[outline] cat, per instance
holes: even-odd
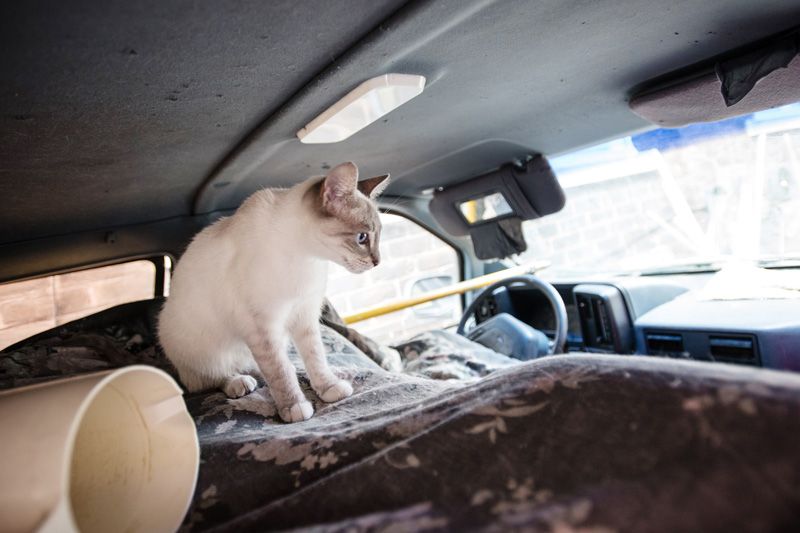
[[[263,189],[249,196],[231,217],[223,218],[198,233],[176,265],[169,296],[159,316],[158,337],[163,348],[189,392],[218,387],[230,398],[242,397],[258,387],[253,375],[263,374],[280,416],[286,422],[304,421],[313,415],[313,408],[301,390],[286,350],[288,337],[292,338],[304,363],[311,385],[321,400],[334,403],[353,394],[352,384],[336,376],[329,368],[320,335],[319,319],[326,287],[328,261],[332,261],[357,274],[379,264],[380,219],[375,200],[388,184],[388,174],[358,182],[358,167],[350,162],[337,165],[324,177],[311,178],[289,189]]]

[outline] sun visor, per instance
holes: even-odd
[[[538,218],[559,211],[565,205],[565,194],[544,156],[538,155],[524,166],[506,165],[494,171],[436,192],[430,203],[430,212],[446,231],[457,236],[471,235],[477,256],[482,259],[501,258],[523,251],[527,248],[521,229],[521,221]]]
[[[697,122],[710,122],[794,103],[800,99],[800,31],[795,30],[764,42],[748,51],[721,59],[678,80],[671,79],[630,99],[630,109],[649,122],[666,127],[678,127]]]

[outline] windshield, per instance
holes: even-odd
[[[692,125],[677,129],[658,129],[549,159],[566,193],[567,203],[560,213],[523,223],[528,248],[521,259],[548,259],[551,272],[629,272],[688,271],[698,267],[714,269],[733,259],[775,263],[800,256],[800,103],[713,123]]]

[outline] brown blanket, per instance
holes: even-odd
[[[332,406],[317,401],[302,370],[298,374],[317,410],[313,418],[299,424],[282,425],[263,389],[236,401],[212,391],[185,397],[198,426],[202,459],[196,495],[183,527],[185,531],[258,531],[313,527],[317,531],[417,530],[558,531],[777,531],[800,526],[800,376],[725,365],[627,356],[569,355],[549,357],[497,370],[476,381],[440,381],[385,371],[332,329],[325,328],[324,340],[334,370],[354,382],[355,395]],[[133,363],[151,364],[172,371],[154,342],[152,322],[158,304],[145,302],[126,306],[50,331],[0,353],[0,388]]]

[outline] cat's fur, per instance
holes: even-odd
[[[263,373],[282,420],[292,422],[308,419],[314,411],[300,389],[293,366],[285,351],[290,336],[303,359],[312,387],[323,401],[334,402],[352,395],[352,385],[331,373],[320,337],[319,320],[327,279],[327,261],[333,261],[353,272],[362,272],[378,264],[381,223],[373,199],[386,187],[388,175],[358,182],[358,169],[353,163],[344,163],[332,169],[324,179],[313,178],[286,190],[268,189],[253,193],[231,217],[222,219],[198,233],[176,266],[169,295],[159,318],[159,339],[168,357],[175,366],[183,383],[191,391],[219,387],[230,397],[240,397],[255,390],[257,383],[252,374]]]

